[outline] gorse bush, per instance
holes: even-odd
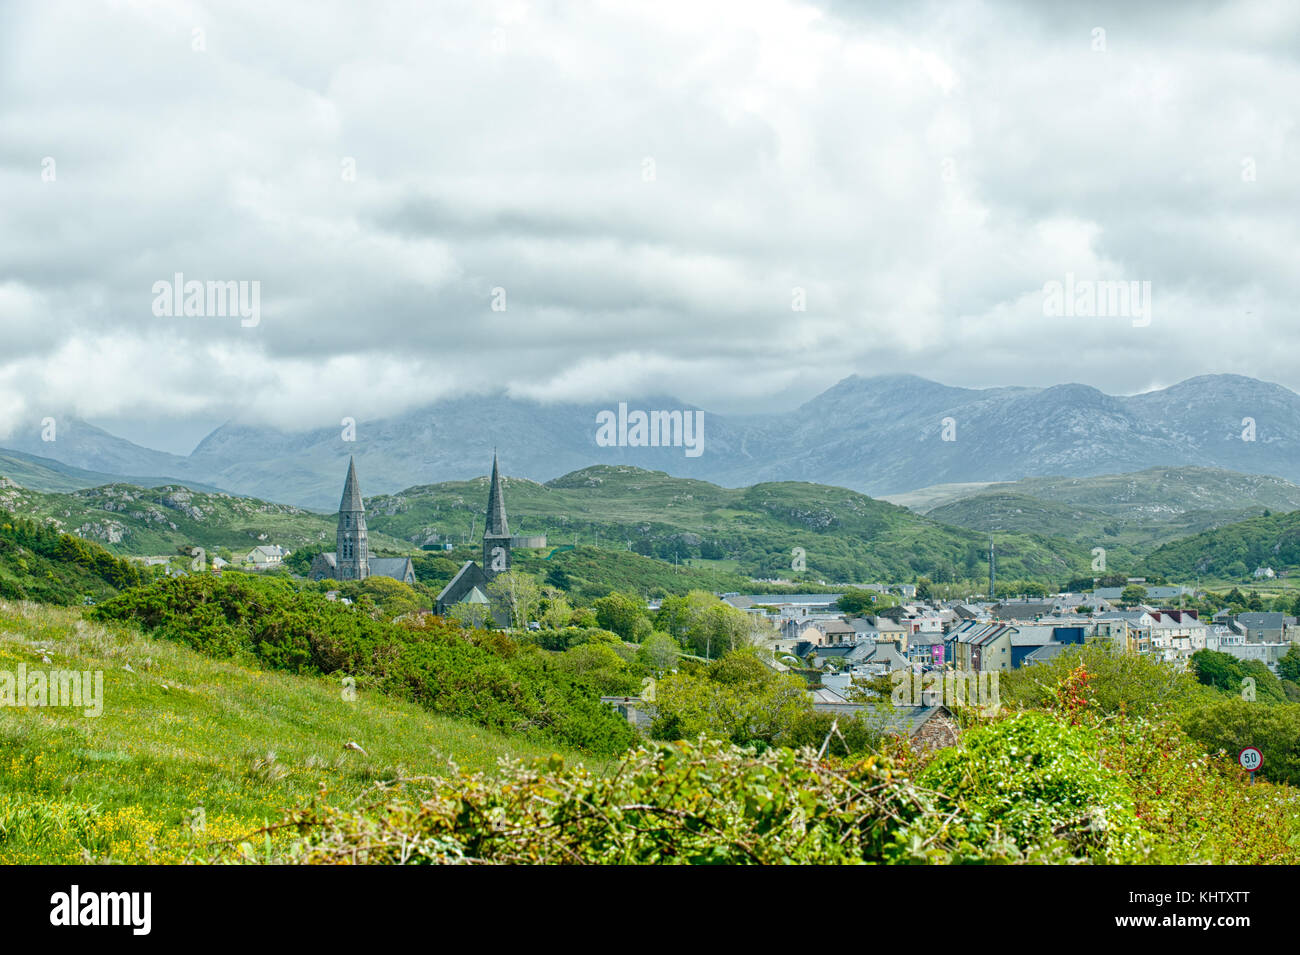
[[[1013,845],[999,844],[989,853],[960,843],[957,824],[914,841],[907,830],[907,821],[938,813],[939,795],[922,790],[879,756],[841,767],[817,759],[811,750],[772,749],[760,755],[719,742],[702,740],[636,749],[605,777],[555,760],[530,766],[514,765],[496,780],[479,774],[407,784],[399,793],[380,790],[372,804],[344,811],[310,804],[285,818],[302,836],[290,848],[259,854],[251,842],[220,853],[217,859],[274,862],[341,863],[744,864],[964,861],[1014,861],[1023,858]]]
[[[291,581],[228,573],[218,578],[206,575],[162,579],[124,593],[94,608],[97,619],[135,621],[153,634],[182,643],[208,655],[296,673],[337,673],[355,678],[358,685],[420,703],[431,710],[526,735],[547,738],[584,751],[608,755],[627,749],[637,737],[626,721],[600,702],[597,682],[609,675],[566,666],[536,647],[522,646],[503,634],[464,632],[455,624],[429,615],[391,623],[324,597],[313,590],[298,590]]]
[[[117,557],[99,545],[58,531],[50,525],[14,516],[0,509],[0,599],[29,599],[57,605],[80,604],[87,595],[96,599],[108,596],[120,589],[143,583],[150,575],[137,565]]]
[[[941,751],[917,776],[921,785],[946,793],[945,805],[967,822],[966,838],[985,843],[1008,839],[1026,852],[1053,851],[1064,842],[1071,854],[1097,861],[1127,861],[1139,853],[1139,829],[1132,798],[1119,776],[1100,763],[1101,745],[1096,733],[1086,727],[1072,726],[1046,713],[1021,713],[994,724],[969,730],[958,747]]]
[[[974,729],[959,747],[945,751],[916,774],[884,754],[855,759],[819,758],[815,749],[769,748],[761,752],[706,738],[637,748],[605,775],[553,759],[505,766],[495,779],[477,773],[396,782],[375,788],[369,801],[333,809],[314,801],[289,812],[274,832],[296,831],[294,841],[264,849],[260,830],[238,845],[217,847],[211,860],[280,863],[626,864],[1227,863],[1300,861],[1300,815],[1290,791],[1264,784],[1248,787],[1171,726],[1140,719],[1071,724],[1061,713],[1018,714]]]
[[[1107,717],[1144,717],[1157,723],[1172,722],[1210,754],[1223,750],[1232,758],[1246,745],[1262,746],[1267,756],[1260,777],[1300,786],[1300,704],[1287,702],[1278,687],[1289,686],[1255,661],[1244,664],[1225,654],[1203,651],[1193,655],[1191,671],[1178,671],[1167,663],[1148,656],[1122,652],[1108,644],[1092,643],[1068,649],[1050,662],[1004,674],[1000,684],[1002,703],[1014,707],[1061,709],[1060,693],[1067,685],[1082,692],[1082,710],[1097,723]],[[1241,680],[1245,675],[1256,679],[1257,700],[1242,700]],[[1077,672],[1087,673],[1086,686],[1072,682]]]

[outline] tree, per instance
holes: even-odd
[[[639,681],[629,673],[627,662],[621,657],[611,644],[589,642],[572,648],[557,655],[555,659],[556,667],[577,677],[601,695],[631,695],[637,691]]]
[[[778,675],[742,650],[716,661],[699,676],[682,672],[663,678],[656,687],[657,713],[651,734],[660,739],[693,739],[702,733],[741,744],[756,742],[784,744],[802,717],[813,710],[804,680],[786,674]]]
[[[594,610],[589,607],[581,607],[573,610],[569,621],[569,626],[584,628],[596,628],[598,624]]]
[[[511,626],[518,629],[525,627],[540,599],[540,590],[535,580],[528,575],[512,570],[498,575],[488,585],[488,595],[492,600],[493,605],[501,610],[506,616]]]
[[[854,616],[859,616],[873,612],[876,604],[877,594],[869,590],[858,588],[849,588],[837,601],[837,607],[843,613]]]
[[[638,650],[638,660],[658,677],[676,666],[680,652],[680,647],[670,635],[661,631],[654,631],[642,641]]]
[[[692,590],[684,596],[665,597],[661,603],[661,608],[655,619],[655,628],[669,634],[682,643],[689,642],[690,633],[697,627],[705,611],[718,602],[718,598],[712,594],[702,590]]]
[[[486,628],[491,622],[490,608],[487,604],[468,602],[461,602],[452,606],[449,611],[449,615],[464,627],[468,629]]]
[[[598,625],[617,634],[625,640],[633,641],[649,632],[648,620],[645,628],[638,633],[637,621],[647,617],[647,612],[644,601],[637,597],[617,592],[613,592],[592,602]]]
[[[1243,672],[1237,659],[1230,654],[1207,650],[1199,650],[1190,657],[1192,671],[1202,684],[1227,691],[1240,690]]]
[[[1144,587],[1134,584],[1125,587],[1121,594],[1120,600],[1123,605],[1133,605],[1142,603],[1147,597],[1147,591]]]
[[[427,609],[427,605],[418,593],[402,581],[383,576],[373,576],[364,579],[360,584],[359,594],[370,597],[385,618],[392,619],[405,613],[411,613],[423,609]]]
[[[542,625],[549,629],[561,629],[570,625],[573,612],[566,595],[561,591],[552,587],[545,587],[542,592],[542,596],[538,610],[538,618]]]
[[[727,604],[720,602],[707,611],[703,623],[703,629],[705,636],[705,655],[709,656],[724,651],[733,651],[749,645],[749,638],[751,630],[748,614]]]
[[[1293,642],[1285,655],[1278,660],[1277,671],[1279,677],[1284,680],[1300,683],[1300,645]]]
[[[932,581],[927,577],[921,577],[917,580],[915,597],[919,600],[923,600],[927,601],[932,599]]]

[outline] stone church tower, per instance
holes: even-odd
[[[337,580],[359,580],[370,576],[367,531],[363,504],[356,474],[354,461],[351,457],[339,510],[336,538]]]
[[[483,566],[486,576],[490,579],[499,574],[510,570],[511,546],[512,540],[507,521],[501,482],[496,454],[494,454],[483,541]]]

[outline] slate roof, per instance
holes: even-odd
[[[1289,618],[1286,614],[1279,612],[1244,612],[1237,615],[1236,621],[1249,629],[1281,629]],[[1294,618],[1290,619],[1294,622]]]
[[[414,579],[413,563],[410,557],[390,558],[377,558],[371,557],[368,561],[370,576],[385,576],[405,582]],[[314,579],[321,579],[331,576],[331,572],[337,569],[337,552],[324,552],[316,555],[313,559],[309,574]]]
[[[1062,643],[1051,642],[1035,649],[1024,657],[1023,665],[1030,665],[1038,663],[1050,662],[1067,649],[1071,645]]]
[[[503,493],[496,454],[494,454],[485,526],[485,537],[510,537],[505,510]]]
[[[870,663],[887,665],[891,671],[906,668],[909,664],[906,658],[900,655],[892,643],[878,643],[873,646],[869,644],[861,644],[853,649],[867,648],[867,652],[860,657],[851,654],[848,659],[854,663]]]
[[[369,557],[368,562],[370,576],[384,576],[393,578],[404,582],[414,577],[413,563],[410,557],[379,558]]]
[[[445,603],[453,603],[460,597],[469,593],[470,589],[481,583],[486,584],[486,577],[483,572],[473,560],[467,560],[456,574],[436,597],[437,606],[441,606]]]
[[[1033,601],[1035,602],[1001,603],[994,608],[995,615],[1000,617],[1017,620],[1029,620],[1051,613],[1053,609],[1053,603],[1049,601]]]
[[[873,725],[879,725],[884,732],[900,734],[905,733],[909,736],[913,736],[931,719],[937,715],[951,716],[946,707],[937,705],[929,706],[908,706],[888,708],[878,707],[873,704],[862,704]]]
[[[994,642],[1004,635],[1017,629],[1002,623],[982,623],[970,622],[950,634],[950,638],[960,643],[976,646],[985,646]]]
[[[814,704],[839,704],[848,703],[847,699],[837,692],[831,689],[822,687],[811,691]]]
[[[1053,626],[1043,626],[1021,625],[1013,630],[1010,637],[1012,646],[1041,646],[1053,641],[1054,630]]]
[[[364,508],[355,469],[354,458],[350,456],[348,470],[339,509],[340,512],[364,512]]]

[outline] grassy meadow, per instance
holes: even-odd
[[[465,770],[494,772],[503,758],[526,760],[553,755],[555,749],[433,714],[418,706],[358,690],[350,703],[334,678],[296,676],[219,662],[172,642],[147,639],[132,628],[88,622],[81,610],[0,601],[0,670],[66,669],[103,671],[103,713],[88,718],[81,709],[0,707],[0,863],[177,862],[215,841],[238,838],[280,818],[285,808],[316,796],[325,804],[346,805],[374,784],[387,779],[447,774],[453,764]],[[573,753],[560,752],[567,762],[579,761]],[[344,746],[355,741],[365,754]]]

